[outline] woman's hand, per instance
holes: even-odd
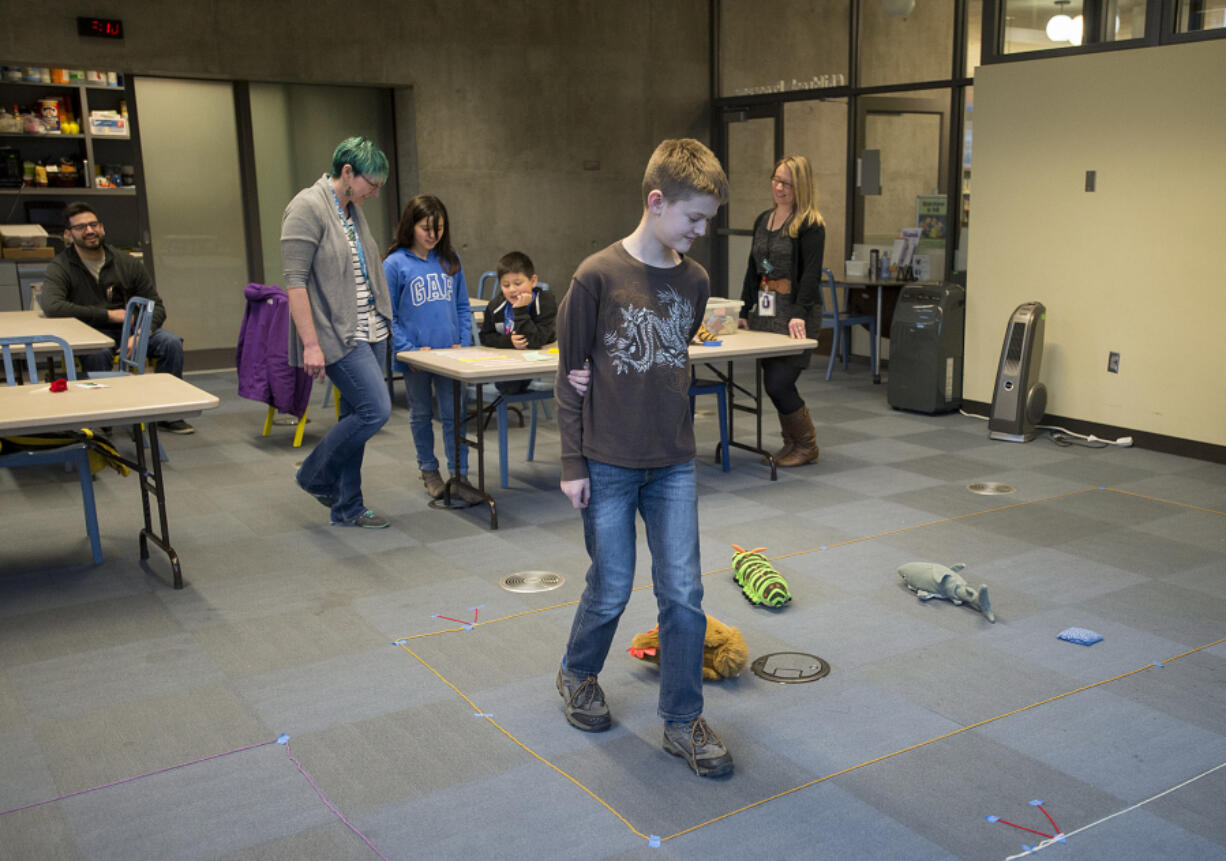
[[[749,327],[747,318],[742,317],[738,319],[738,323],[737,321],[738,328],[748,330]]]
[[[790,337],[794,339],[806,339],[806,327],[804,318],[790,318],[788,328]]]
[[[304,347],[303,366],[304,371],[317,382],[323,382],[326,378],[326,368],[322,351],[318,345],[308,347]]]

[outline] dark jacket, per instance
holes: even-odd
[[[104,243],[103,247],[107,256],[97,281],[82,261],[75,247],[70,245],[48,264],[39,302],[47,317],[74,317],[96,328],[117,328],[119,324],[108,320],[108,309],[124,309],[129,298],[136,296],[151,299],[155,302],[153,329],[161,328],[166,318],[166,309],[143,265],[129,254]]]
[[[313,380],[303,370],[289,365],[288,336],[290,320],[288,296],[280,287],[251,283],[244,290],[247,302],[236,351],[239,396],[269,404],[281,412],[301,417],[307,412]]]
[[[557,301],[549,291],[538,288],[533,302],[528,306],[514,309],[514,333],[523,335],[527,340],[529,349],[537,350],[556,339]],[[500,294],[491,299],[486,308],[479,336],[481,345],[496,348],[513,348],[511,336],[505,333],[505,307],[508,301]]]
[[[800,231],[798,236],[792,242],[792,278],[793,290],[792,301],[808,311],[821,306],[820,281],[822,277],[822,267],[826,227],[819,225],[809,225]],[[743,284],[741,317],[746,318],[756,308],[760,278],[755,260],[751,251]],[[772,210],[766,210],[757,217],[754,224],[754,233],[764,226]]]

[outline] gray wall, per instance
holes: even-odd
[[[0,56],[7,62],[123,70],[139,74],[324,84],[333,83],[412,87],[412,109],[397,116],[397,150],[416,162],[402,171],[402,200],[418,190],[439,195],[450,209],[458,248],[473,281],[505,251],[517,247],[532,255],[544,279],[561,288],[583,256],[630,231],[641,212],[638,187],[647,157],[659,138],[681,136],[708,137],[708,3],[704,0],[626,0],[617,4],[544,0],[475,0],[446,3],[320,0],[299,4],[197,0],[174,4],[149,0],[109,0],[104,4],[73,0],[49,8],[40,0],[4,0],[5,21],[37,21],[39,26],[0,29]],[[125,40],[118,42],[77,37],[75,16],[98,13],[124,19]],[[700,260],[709,252],[705,244],[695,251]]]

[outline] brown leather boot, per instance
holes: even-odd
[[[806,406],[790,414],[780,416],[785,435],[789,435],[793,441],[793,448],[788,454],[776,461],[776,465],[782,467],[798,466],[817,461],[819,456],[819,447],[816,440],[816,432]]]
[[[785,419],[784,414],[778,412],[783,443],[782,447],[771,456],[776,463],[788,454],[793,450],[795,443],[789,432]],[[768,464],[772,461],[767,457],[763,457],[760,462],[764,464]]]

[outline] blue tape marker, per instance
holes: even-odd
[[[280,745],[286,745],[290,739],[290,736],[287,734],[281,734],[277,739],[276,743]]]
[[[1061,843],[1063,843],[1067,845],[1067,841],[1065,835],[1061,833],[1057,833],[1054,839]]]
[[[660,848],[661,844],[661,838],[657,835],[650,835],[648,842],[649,847],[654,848]]]
[[[484,718],[491,718],[493,717],[492,713],[483,713],[477,712],[473,714],[475,717]]]
[[[985,816],[987,822],[994,823],[999,821],[1000,817],[995,815],[989,815]]]
[[[1030,852],[1034,851],[1032,846],[1026,844],[1022,844],[1022,847],[1025,852]]]
[[[821,548],[820,549],[824,551],[827,550],[827,546],[823,545],[819,547]]]
[[[468,609],[473,610],[478,610],[484,608],[484,605],[476,605],[478,606],[468,608]]]
[[[1153,666],[1160,668],[1164,668],[1164,664],[1160,662],[1155,662],[1154,661]]]
[[[1033,800],[1028,803],[1032,806],[1042,806],[1044,802],[1041,800]]]
[[[709,341],[701,342],[701,346],[713,347],[717,347],[722,346],[722,340],[711,340]]]
[[[461,624],[461,626],[465,631],[469,631],[473,630],[473,626],[471,625],[465,624]]]
[[[1105,491],[1106,490],[1105,486],[1100,486],[1098,489],[1101,491]]]
[[[432,614],[432,618],[441,618],[441,614]]]
[[[407,643],[407,639],[403,638],[393,641],[393,645],[398,645],[402,646]]]

